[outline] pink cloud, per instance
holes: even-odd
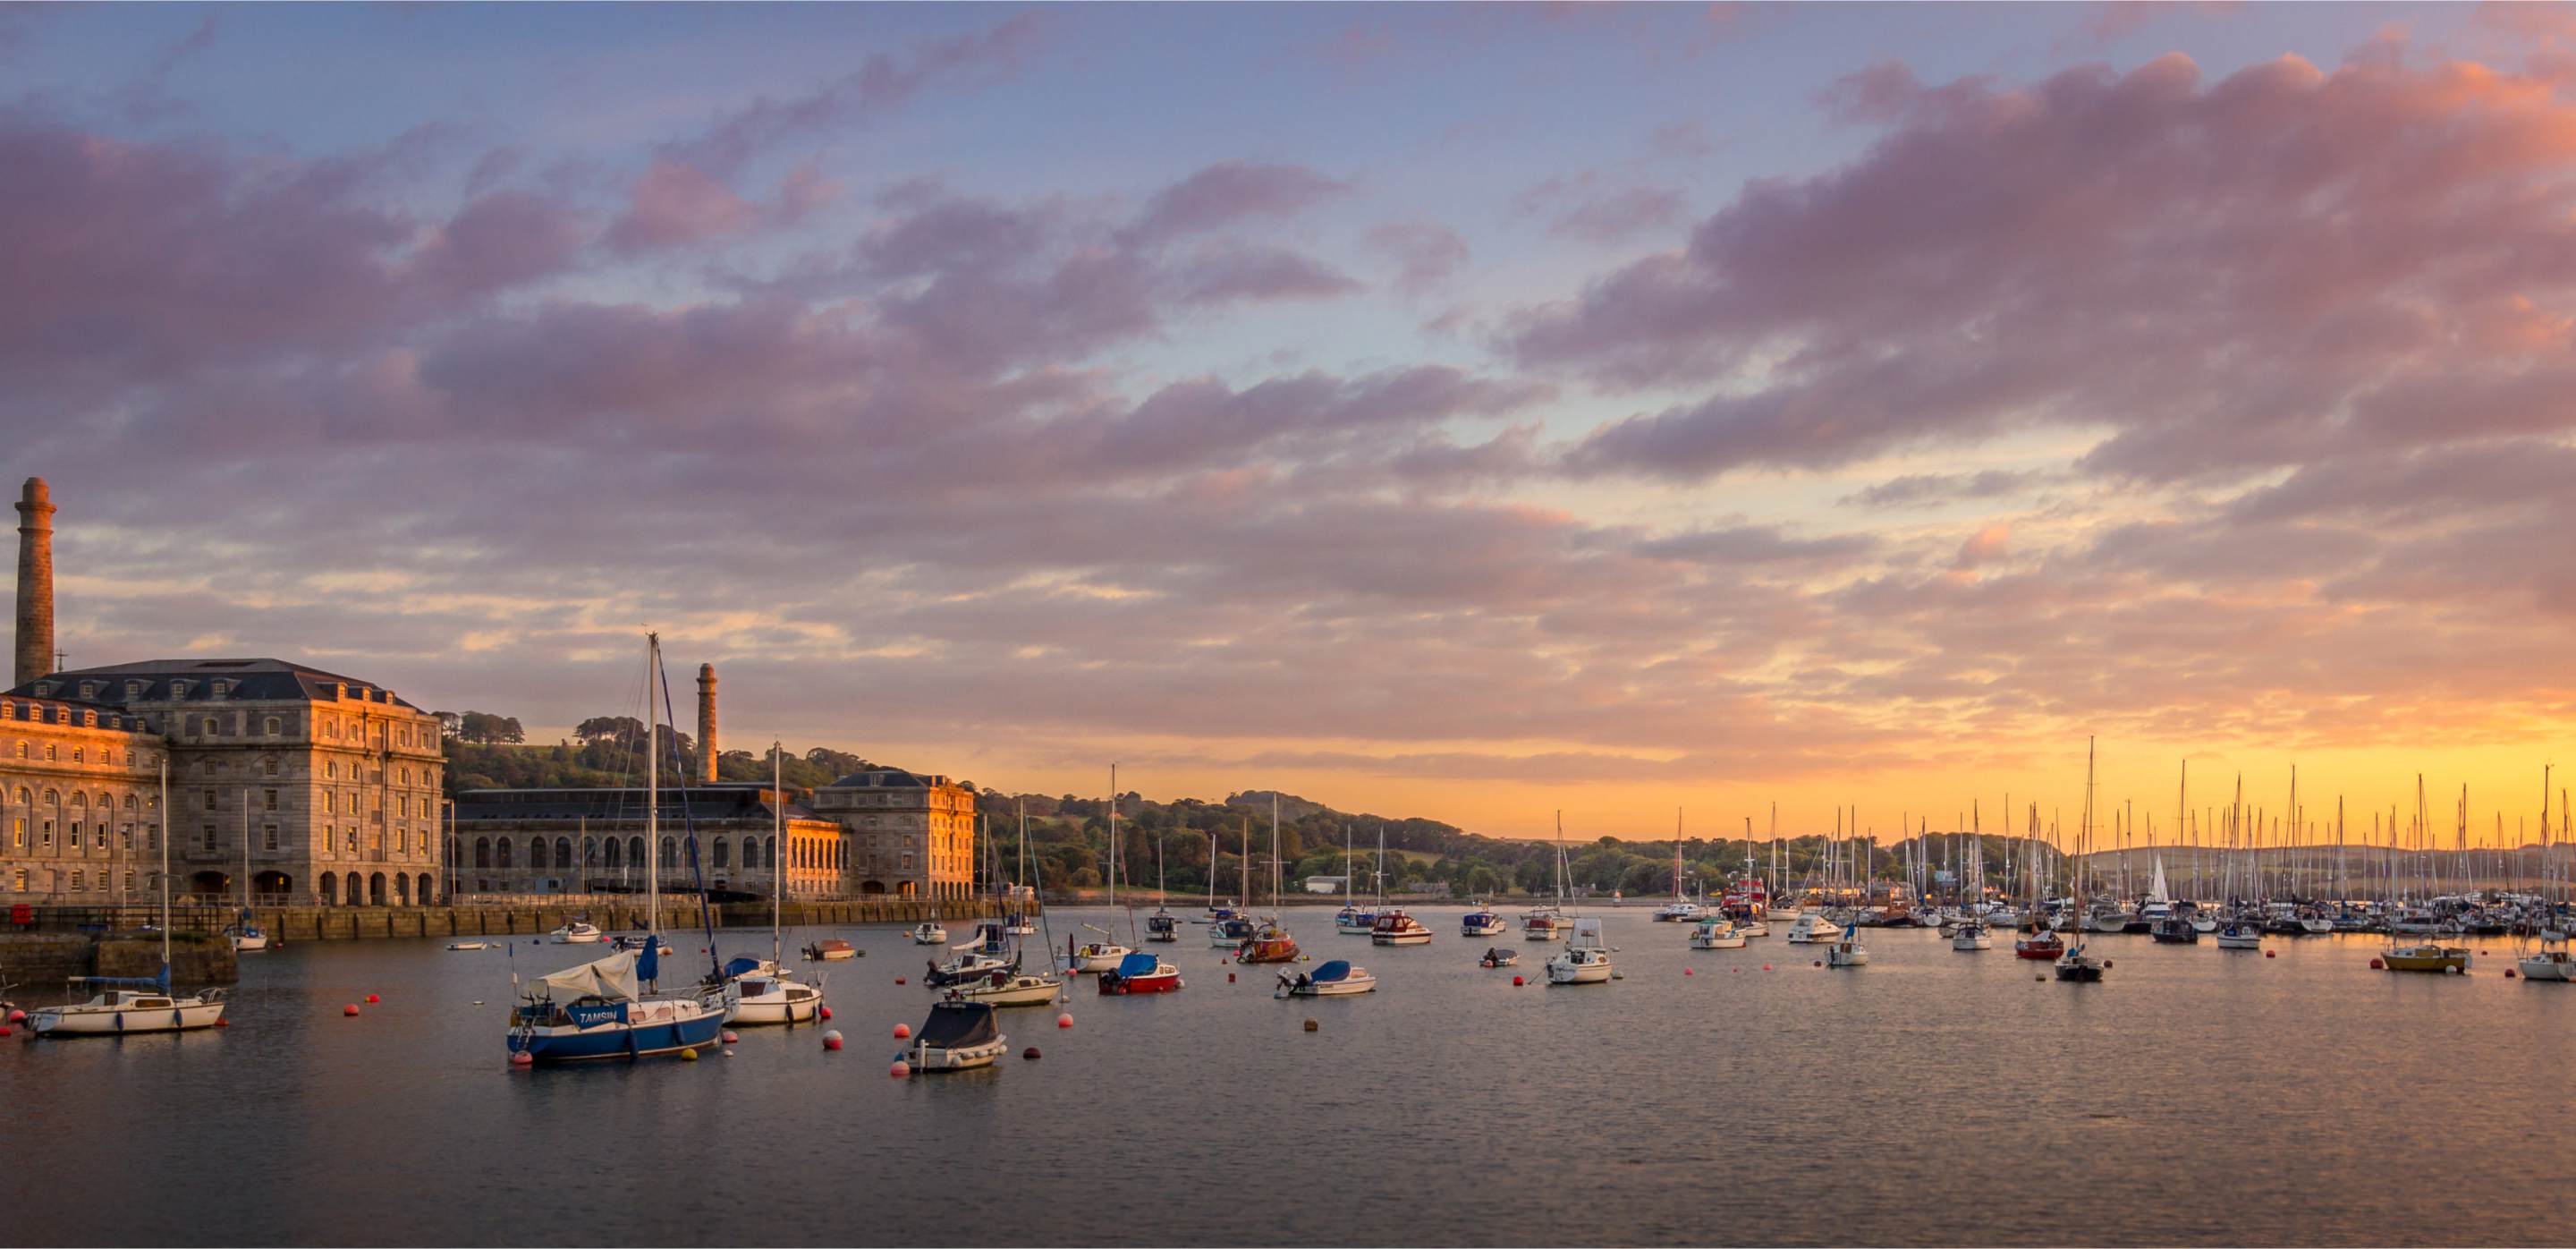
[[[1346,184],[1299,165],[1249,162],[1230,162],[1207,166],[1156,193],[1130,231],[1139,242],[1151,243],[1230,226],[1250,219],[1284,217],[1302,211],[1349,189]]]

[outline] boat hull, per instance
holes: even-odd
[[[2521,959],[2516,966],[2523,978],[2530,981],[2564,983],[2576,980],[2576,961],[2563,957],[2538,956]]]
[[[1062,995],[1062,981],[1033,976],[1018,976],[996,986],[988,982],[980,985],[961,986],[950,991],[950,997],[959,1000],[980,1002],[997,1007],[1046,1005],[1054,1003]]]
[[[954,1049],[917,1044],[902,1055],[913,1075],[954,1072],[989,1067],[1007,1051],[1007,1037],[999,1037],[992,1042]]]
[[[566,1024],[514,1031],[506,1038],[510,1053],[526,1053],[539,1064],[653,1056],[713,1045],[726,1022],[723,1011],[700,1008],[693,1012],[674,1012],[672,1017],[632,1023],[608,1023],[585,1028]]]
[[[1101,975],[1098,982],[1099,992],[1105,995],[1137,995],[1174,992],[1183,987],[1181,977],[1177,970],[1129,979],[1113,973]]]
[[[1612,968],[1606,964],[1590,964],[1570,966],[1552,961],[1548,967],[1549,982],[1554,985],[1606,984],[1612,979]]]
[[[225,1002],[150,1008],[116,1007],[95,1009],[76,1007],[42,1010],[29,1014],[28,1025],[36,1035],[45,1037],[112,1036],[185,1031],[215,1027],[223,1016]]]
[[[1425,931],[1388,934],[1372,934],[1372,944],[1383,946],[1416,945],[1428,944],[1432,939],[1432,933]]]
[[[1710,950],[1740,949],[1746,947],[1746,937],[1739,932],[1716,936],[1706,936],[1694,935],[1690,942],[1690,948]]]
[[[2440,974],[2449,973],[2467,973],[2469,963],[2469,951],[2464,947],[2429,946],[2388,950],[2380,956],[2386,970]]]

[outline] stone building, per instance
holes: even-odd
[[[455,798],[454,875],[460,893],[622,893],[643,891],[649,879],[644,786],[462,790]],[[789,794],[760,783],[727,782],[663,787],[658,804],[659,881],[667,892],[695,889],[683,843],[694,833],[711,890],[767,894],[781,871],[790,896],[829,897],[844,895],[851,837],[838,823],[816,817]],[[776,831],[782,815],[787,840],[782,852]]]
[[[815,791],[812,804],[815,814],[835,821],[851,835],[851,888],[859,894],[960,900],[971,895],[976,851],[975,793],[945,776],[887,768],[849,774]]]
[[[437,719],[378,685],[277,659],[169,659],[54,672],[50,497],[42,479],[29,479],[21,503],[16,685],[0,698],[0,791],[11,836],[0,847],[0,889],[31,900],[98,903],[156,897],[162,830],[167,829],[174,892],[237,896],[246,857],[252,894],[276,902],[401,905],[440,897],[438,844],[443,746]],[[169,809],[159,810],[161,764],[167,757]],[[14,836],[18,819],[28,823],[24,846]],[[48,822],[61,836],[49,847],[44,840]]]

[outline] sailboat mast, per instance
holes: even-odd
[[[779,857],[780,846],[786,839],[783,828],[784,793],[783,788],[783,743],[773,741],[773,834],[769,851],[769,862],[773,878],[773,962],[779,961],[783,953],[782,938],[784,880]]]
[[[644,751],[646,758],[646,850],[648,870],[648,911],[646,931],[648,941],[657,939],[659,890],[658,885],[659,840],[658,831],[658,728],[655,684],[659,670],[658,635],[648,633],[646,704],[646,729]]]
[[[1108,890],[1108,903],[1112,914],[1110,921],[1114,926],[1116,903],[1116,889],[1118,873],[1118,792],[1116,778],[1116,766],[1114,762],[1110,769],[1110,791],[1108,834],[1109,855]]]
[[[173,829],[168,799],[168,760],[165,752],[160,760],[159,776],[160,792],[159,813],[162,827],[159,835],[161,858],[160,883],[163,957],[162,964],[165,982],[171,962],[169,883],[169,842]]]

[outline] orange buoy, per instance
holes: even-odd
[[[378,1004],[380,1000],[377,994],[370,993],[365,997],[364,1001],[369,1004]]]
[[[343,1015],[349,1017],[353,1017],[360,1014],[360,1007],[353,1003],[344,1005]]]
[[[1060,1030],[1069,1029],[1074,1026],[1073,1017],[1068,1013],[1060,1013],[1056,1021],[1056,1025]]]
[[[891,1078],[898,1079],[908,1078],[910,1071],[908,1064],[901,1060],[896,1060],[889,1068],[888,1074]]]
[[[1304,1022],[1303,1027],[1304,1031],[1311,1032],[1315,1032],[1319,1030],[1319,1025],[1318,1021],[1312,1018],[1307,1018]]]
[[[822,1006],[818,1008],[818,1017],[824,1021],[829,1021],[832,1017],[831,1007],[826,1006]]]
[[[721,1041],[725,1044],[729,1045],[738,1043],[738,1034],[730,1030],[726,1030],[721,1035]]]
[[[517,1052],[512,1055],[510,1062],[513,1067],[528,1067],[533,1065],[533,1056],[526,1052]]]
[[[1511,982],[1514,987],[1521,987],[1524,983],[1524,978],[1520,975],[1515,975]]]
[[[908,1024],[898,1022],[892,1029],[893,1038],[900,1040],[909,1039],[912,1034]]]

